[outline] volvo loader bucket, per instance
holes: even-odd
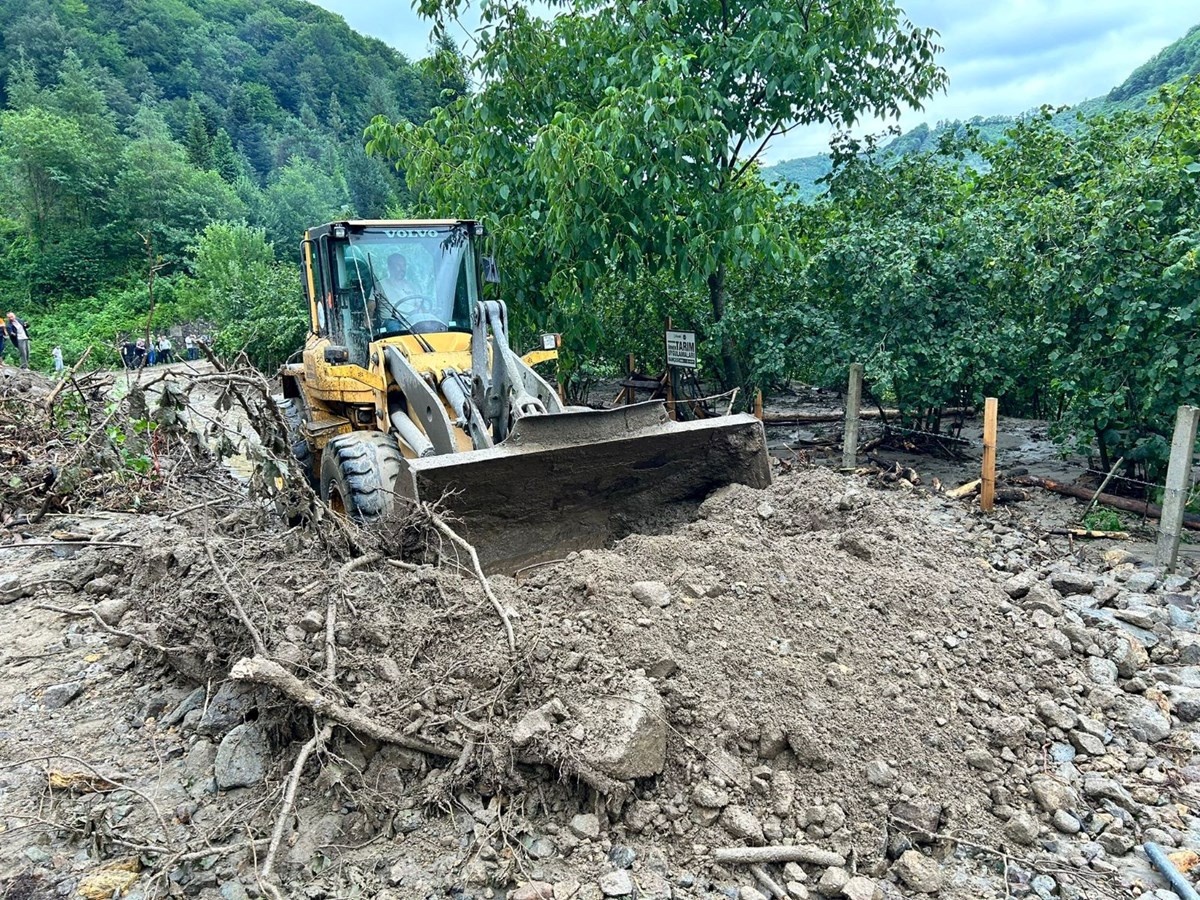
[[[442,503],[466,537],[476,546],[483,564],[492,571],[512,571],[524,563],[552,558],[568,551],[602,546],[605,542],[662,516],[670,504],[701,500],[715,488],[735,482],[762,489],[772,479],[762,423],[750,415],[739,415],[684,422],[670,421],[661,400],[599,411],[580,411],[520,418],[503,444],[486,449],[407,460],[395,490],[402,497]]]

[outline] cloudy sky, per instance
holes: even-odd
[[[939,30],[944,50],[940,58],[951,80],[946,94],[930,99],[925,110],[907,113],[899,123],[906,129],[927,121],[1024,112],[1043,103],[1068,104],[1103,94],[1124,80],[1132,70],[1200,21],[1200,7],[1195,0],[906,0],[900,0],[913,22]],[[429,26],[416,15],[405,0],[316,0],[320,5],[343,16],[351,27],[386,41],[411,58],[425,56]],[[790,133],[771,146],[768,162],[821,152],[828,147],[829,130],[816,127]]]

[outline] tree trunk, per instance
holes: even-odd
[[[714,323],[720,323],[724,316],[725,308],[725,283],[726,271],[724,263],[720,263],[715,272],[708,277],[709,296],[714,315]],[[728,335],[723,335],[721,346],[722,365],[725,387],[743,385],[743,379],[740,365],[735,354],[732,341]]]

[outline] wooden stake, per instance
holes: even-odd
[[[1175,571],[1188,494],[1189,481],[1193,464],[1195,444],[1200,417],[1200,407],[1182,406],[1178,409],[1163,500],[1155,562],[1170,572]]]
[[[763,397],[761,389],[756,392],[754,404],[754,414],[761,422],[763,419]]]
[[[845,413],[845,425],[842,464],[843,469],[854,469],[857,464],[857,459],[863,368],[862,363],[855,363],[850,366],[850,370]]]
[[[985,398],[983,437],[983,453],[980,492],[980,506],[983,511],[988,512],[993,510],[995,495],[996,465],[996,440],[998,409],[998,398]]]
[[[627,378],[631,381],[635,371],[635,355],[631,353],[627,355]],[[627,388],[626,399],[626,404],[629,405],[636,403],[636,391],[632,388]]]

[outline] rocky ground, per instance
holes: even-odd
[[[1200,846],[1200,725],[1199,585],[1190,561],[1169,576],[1117,544],[1068,544],[1014,507],[989,516],[921,487],[792,464],[766,492],[733,486],[706,500],[683,524],[487,581],[514,634],[511,649],[499,614],[455,544],[428,518],[413,517],[381,535],[360,535],[211,472],[219,487],[184,498],[145,475],[29,522],[39,494],[11,490],[0,499],[0,830],[0,897],[385,897],[636,898],[1173,897],[1139,848],[1147,840],[1177,851]],[[4,477],[32,482],[39,461],[15,454],[13,432],[0,431]],[[164,442],[162,475],[179,485],[192,470]],[[143,510],[97,508],[120,487]]]

